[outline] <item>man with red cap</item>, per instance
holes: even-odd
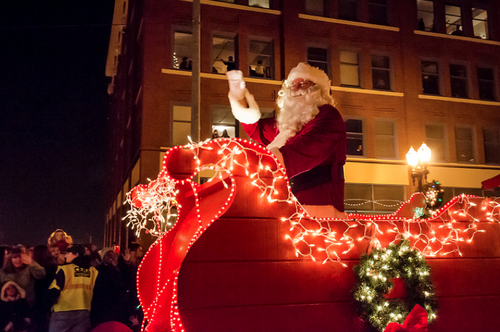
[[[278,94],[276,117],[261,119],[259,108],[253,97],[245,87],[241,71],[232,71],[227,73],[230,89],[228,96],[235,118],[239,120],[250,138],[266,146],[284,164],[294,195],[310,215],[317,217],[345,217],[344,208],[344,183],[343,166],[346,160],[346,130],[342,116],[334,106],[334,101],[330,94],[330,81],[323,71],[304,63],[299,63],[289,74]]]

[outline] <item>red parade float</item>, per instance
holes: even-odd
[[[128,216],[133,227],[139,232],[144,229],[159,237],[145,255],[139,269],[137,283],[140,301],[146,317],[143,331],[376,331],[366,322],[359,318],[353,299],[353,288],[357,280],[353,270],[362,256],[374,248],[385,248],[404,239],[425,258],[432,270],[431,275],[439,308],[437,317],[428,327],[428,331],[498,331],[496,314],[500,309],[500,287],[496,279],[500,272],[500,228],[499,221],[500,201],[464,195],[455,197],[429,219],[419,219],[415,212],[425,204],[425,196],[416,193],[393,214],[379,216],[350,214],[347,219],[311,219],[291,193],[286,174],[277,159],[266,149],[254,143],[240,139],[217,139],[170,149],[165,156],[163,169],[157,178],[148,184],[135,187],[127,196],[132,207]],[[211,169],[215,174],[212,181],[200,185],[192,179],[204,169]],[[401,327],[392,324],[391,331],[401,331],[413,318],[399,320]],[[405,289],[396,283],[395,292],[405,293]],[[165,226],[172,218],[176,221],[169,230]],[[417,331],[427,331],[427,327],[421,326]]]

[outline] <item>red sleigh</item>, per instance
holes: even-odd
[[[381,216],[351,215],[346,220],[310,219],[290,192],[286,175],[275,158],[264,148],[242,139],[219,139],[170,149],[164,159],[164,167],[158,178],[149,184],[135,187],[129,194],[132,222],[139,229],[147,227],[160,237],[150,248],[139,267],[137,287],[147,323],[143,329],[150,331],[370,331],[369,327],[361,321],[356,313],[351,294],[355,279],[352,269],[371,246],[385,247],[404,238],[409,239],[413,248],[422,251],[432,269],[432,277],[440,308],[438,319],[430,327],[430,331],[495,331],[498,321],[495,314],[500,308],[500,287],[496,281],[500,271],[500,230],[498,219],[500,205],[497,201],[469,196],[457,196],[430,219],[412,219],[414,210],[424,202],[423,194],[415,195],[393,214]],[[197,172],[209,168],[217,172],[213,181],[200,185],[192,181]],[[172,205],[178,213],[176,223],[166,232],[162,231],[167,218],[160,214],[173,211]],[[152,216],[155,223],[145,220]]]

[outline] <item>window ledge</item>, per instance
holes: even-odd
[[[368,158],[364,158],[357,156],[358,157],[351,156],[353,157],[347,156],[347,158],[346,162],[370,163],[379,164],[405,165],[406,167],[407,165],[406,161],[397,159],[384,159]]]
[[[470,99],[451,97],[447,97],[431,95],[427,95],[419,94],[418,97],[420,99],[434,100],[443,101],[447,101],[465,103],[482,105],[495,106],[500,106],[500,102],[494,101],[478,100],[474,99]]]
[[[500,165],[482,164],[467,164],[463,163],[441,162],[429,162],[427,166],[434,167],[452,168],[471,169],[498,170],[500,170]],[[409,167],[405,160],[397,160],[381,159],[371,158],[353,157],[347,156],[346,163],[359,163],[380,164],[397,165],[401,165]]]
[[[282,85],[281,81],[266,79],[255,78],[249,77],[243,77],[243,81],[247,82],[277,85]],[[184,76],[192,76],[191,71],[187,71],[175,69],[161,69],[161,72],[165,74]],[[225,74],[220,74],[204,73],[200,73],[200,77],[204,78],[208,78],[222,80],[227,81],[227,78]]]
[[[341,24],[368,28],[384,30],[391,31],[399,32],[400,29],[397,27],[380,25],[368,23],[344,20],[326,17],[310,15],[306,14],[299,14],[299,18],[310,20]]]
[[[432,32],[423,31],[419,30],[414,30],[414,34],[428,36],[432,37],[445,38],[458,40],[471,42],[487,44],[493,45],[500,46],[500,42],[496,41],[488,40],[477,38],[462,36],[450,35],[442,33]]]
[[[281,15],[281,11],[277,10],[249,6],[241,5],[230,3],[216,1],[208,0],[200,0],[201,5],[202,4],[216,6],[220,7],[236,9],[241,10],[250,11],[269,14],[277,15]],[[193,0],[180,0],[182,1],[189,2],[193,2]]]
[[[379,90],[374,90],[358,88],[352,88],[337,86],[332,86],[330,90],[337,91],[349,92],[358,93],[371,94],[398,97],[404,97],[404,93],[398,92]]]

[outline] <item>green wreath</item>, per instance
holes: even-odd
[[[362,256],[359,265],[355,266],[354,270],[357,280],[353,293],[359,315],[378,330],[383,331],[390,322],[397,322],[402,324],[413,307],[418,304],[425,309],[428,314],[428,322],[430,323],[436,318],[437,304],[433,286],[430,280],[430,268],[425,259],[417,250],[411,250],[409,241],[402,241],[398,244],[391,245],[386,248],[372,250],[371,254]],[[388,299],[384,297],[395,284],[389,279],[402,278],[405,283],[408,295],[406,301],[399,299]]]

